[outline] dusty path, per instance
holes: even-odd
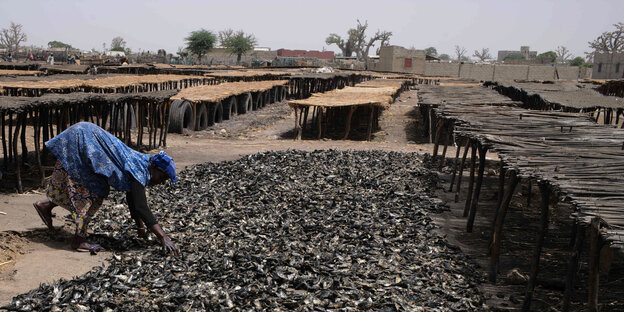
[[[294,125],[294,114],[285,102],[270,105],[260,110],[248,113],[216,125],[204,131],[189,133],[185,135],[169,135],[166,150],[176,161],[179,168],[198,163],[233,160],[242,156],[263,151],[297,149],[303,150],[332,149],[381,150],[407,152],[430,152],[433,146],[429,144],[416,144],[409,134],[414,131],[415,122],[413,116],[417,98],[414,90],[403,94],[397,102],[384,112],[380,121],[381,130],[376,132],[372,141],[312,140],[295,141],[288,137]],[[44,196],[43,189],[23,194],[10,194],[0,195],[0,210],[7,215],[0,214],[0,229],[6,240],[19,241],[13,247],[16,251],[2,251],[14,261],[0,267],[0,305],[8,303],[13,296],[36,287],[41,283],[49,282],[61,278],[68,278],[85,273],[94,266],[102,264],[112,254],[105,252],[93,256],[83,253],[77,253],[69,249],[66,240],[70,239],[73,228],[71,224],[65,224],[66,212],[60,208],[56,209],[55,226],[62,226],[61,234],[51,237],[32,207],[32,203]],[[17,234],[7,232],[16,230]]]

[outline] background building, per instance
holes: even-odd
[[[500,62],[504,61],[505,57],[506,57],[512,54],[519,54],[523,55],[525,60],[535,60],[537,56],[537,51],[530,51],[530,50],[529,46],[521,46],[521,47],[519,51],[503,50],[498,51],[498,54],[497,61]]]
[[[424,50],[407,49],[400,46],[383,46],[380,50],[378,59],[373,58],[369,59],[369,69],[378,71],[397,72],[423,74],[424,70],[426,55]]]
[[[592,72],[592,78],[599,79],[617,79],[624,78],[624,68],[621,67],[624,66],[624,53],[595,53],[594,58],[594,64]]]

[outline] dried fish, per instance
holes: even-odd
[[[184,253],[181,258],[166,257],[156,243],[136,238],[128,211],[115,205],[125,205],[123,194],[112,194],[111,203],[101,209],[93,222],[94,233],[90,239],[116,252],[107,267],[99,267],[71,280],[61,280],[18,296],[5,308],[18,311],[39,310],[61,310],[128,311],[283,310],[313,311],[333,309],[350,311],[357,310],[393,311],[399,310],[456,311],[487,311],[477,286],[481,278],[475,267],[460,251],[435,231],[436,227],[429,214],[446,209],[439,201],[430,197],[438,177],[424,167],[416,154],[372,151],[330,151],[293,151],[261,153],[244,157],[237,161],[201,164],[183,171],[177,184],[156,187],[150,190],[149,201],[161,224]]]

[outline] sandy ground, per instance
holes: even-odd
[[[306,140],[296,141],[292,139],[292,130],[294,126],[294,115],[285,102],[273,104],[256,111],[241,115],[200,132],[191,132],[184,135],[172,134],[168,136],[166,151],[175,159],[179,168],[198,163],[234,160],[242,156],[263,151],[297,149],[305,150],[330,149],[385,150],[407,152],[430,152],[433,144],[423,144],[413,140],[409,135],[415,126],[413,118],[416,105],[416,94],[414,90],[403,94],[398,102],[385,111],[380,120],[380,130],[375,133],[372,141],[334,140]],[[13,296],[37,287],[41,283],[45,283],[61,278],[68,278],[85,273],[94,266],[105,265],[106,259],[112,255],[108,252],[102,252],[95,256],[73,251],[67,246],[74,229],[71,224],[64,223],[67,212],[60,208],[55,209],[54,225],[60,228],[59,234],[50,234],[32,207],[32,203],[44,197],[44,191],[40,189],[30,191],[24,194],[4,194],[0,196],[0,241],[5,248],[0,253],[0,275],[0,306],[8,303]]]

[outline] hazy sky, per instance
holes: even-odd
[[[602,33],[613,29],[612,24],[624,21],[624,0],[563,1],[533,0],[464,1],[456,0],[401,1],[397,0],[319,1],[272,0],[258,1],[183,1],[163,0],[141,1],[137,0],[75,1],[0,0],[0,28],[6,28],[11,21],[22,24],[28,36],[27,45],[46,46],[48,41],[59,40],[84,50],[101,49],[104,42],[109,47],[112,37],[122,36],[133,51],[165,49],[169,53],[174,53],[185,44],[184,39],[191,31],[203,28],[215,31],[227,28],[240,29],[255,34],[259,45],[272,48],[309,49],[340,51],[334,46],[326,46],[325,39],[332,31],[344,36],[347,30],[355,25],[358,18],[369,23],[370,34],[379,29],[392,31],[391,44],[417,48],[436,47],[439,53],[453,55],[454,45],[464,46],[471,54],[476,49],[487,47],[495,58],[497,50],[517,50],[522,45],[527,45],[541,53],[561,45],[567,46],[576,57],[589,50],[586,43]]]

